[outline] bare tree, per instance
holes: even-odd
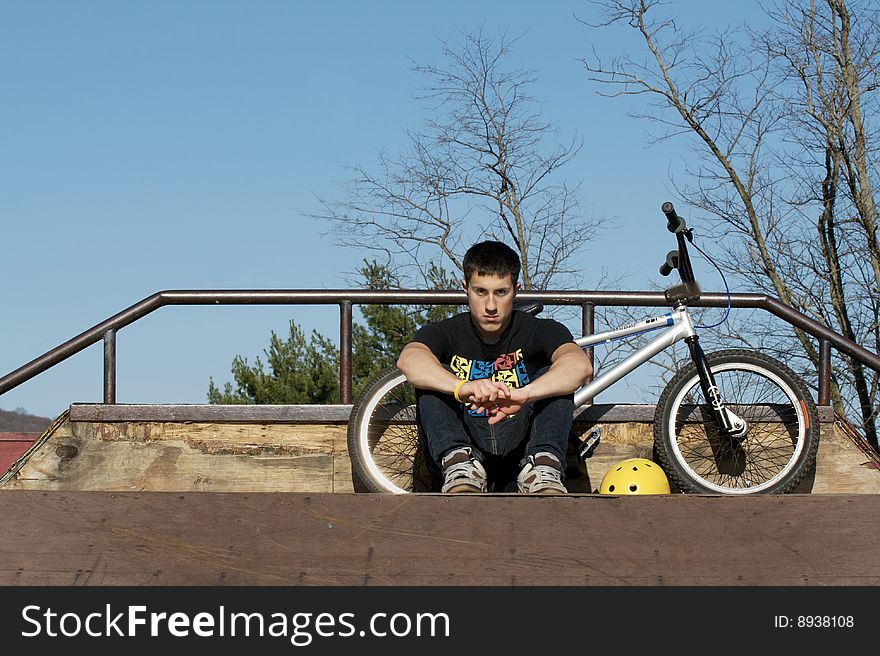
[[[432,280],[461,273],[463,252],[476,240],[492,238],[503,240],[517,249],[522,261],[522,282],[525,289],[545,289],[551,284],[571,284],[578,279],[575,256],[580,248],[595,236],[600,222],[584,217],[578,202],[579,183],[571,186],[560,176],[561,169],[578,153],[579,143],[576,137],[566,144],[548,144],[555,129],[543,119],[538,103],[528,94],[535,77],[532,71],[508,70],[504,64],[514,42],[503,36],[495,39],[480,31],[464,35],[460,46],[443,42],[444,65],[415,65],[428,82],[419,95],[430,115],[419,131],[407,131],[409,150],[401,155],[380,154],[377,170],[357,164],[339,197],[319,198],[320,210],[310,216],[332,222],[331,235],[342,245],[374,251],[403,278],[430,284],[428,272],[433,270]]]
[[[812,301],[822,318],[850,339],[878,350],[878,297],[876,291],[880,285],[880,252],[877,240],[876,207],[871,170],[876,170],[876,161],[869,145],[877,139],[866,128],[877,116],[876,98],[871,95],[877,88],[880,69],[880,42],[877,37],[878,17],[876,10],[856,2],[850,3],[859,18],[859,29],[853,29],[850,9],[843,0],[829,0],[800,5],[790,1],[779,3],[770,11],[777,29],[761,36],[767,52],[781,64],[784,75],[791,82],[790,111],[786,113],[787,133],[799,136],[798,144],[811,158],[793,156],[786,159],[786,167],[803,191],[792,197],[789,204],[798,211],[803,223],[814,228],[810,237],[819,239],[820,249],[801,249],[810,256],[801,266],[822,280],[823,299],[816,298],[815,289]],[[858,410],[864,424],[877,423],[877,373],[868,370],[853,359],[844,358],[837,378],[845,377],[857,396],[849,405]],[[838,383],[834,387],[835,401],[843,404]]]
[[[605,85],[609,96],[642,95],[650,99],[649,110],[639,115],[663,127],[659,139],[689,134],[699,163],[676,190],[686,203],[707,213],[714,221],[723,266],[751,288],[771,293],[787,304],[831,326],[854,341],[877,348],[880,274],[876,232],[876,203],[872,176],[876,171],[876,137],[868,128],[876,117],[876,93],[879,67],[877,11],[868,4],[839,0],[783,1],[767,10],[775,29],[760,34],[743,29],[707,36],[685,33],[673,20],[659,15],[659,1],[614,0],[601,3],[606,19],[601,26],[623,24],[639,32],[646,49],[646,62],[623,56],[605,63],[597,56],[584,62],[593,80]],[[832,401],[839,413],[856,412],[869,440],[877,446],[878,374],[847,357],[837,355],[832,384]],[[801,331],[785,334],[769,324],[748,339],[773,341],[792,358],[788,339],[796,339],[814,377],[818,358],[816,345]]]

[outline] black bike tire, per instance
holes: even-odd
[[[678,412],[676,400],[688,389],[693,388],[697,379],[696,367],[692,362],[683,368],[669,381],[658,402],[654,419],[654,445],[657,458],[671,480],[682,492],[713,494],[781,494],[793,491],[814,466],[819,443],[820,427],[816,406],[801,379],[788,367],[774,358],[759,352],[741,349],[717,351],[706,356],[713,373],[717,370],[734,370],[737,365],[748,371],[763,370],[772,376],[767,379],[778,386],[780,381],[790,389],[782,391],[791,394],[801,409],[802,420],[798,419],[798,431],[803,433],[783,468],[778,480],[771,483],[733,488],[724,488],[697,474],[685,460],[676,442],[677,436],[671,434],[670,427],[671,415]],[[778,381],[772,379],[774,375]]]

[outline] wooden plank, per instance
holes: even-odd
[[[76,423],[67,421],[61,424],[46,442],[33,452],[17,473],[5,483],[5,488],[22,489],[122,491],[140,490],[161,491],[286,491],[333,492],[348,476],[346,491],[352,491],[351,471],[345,450],[345,426],[167,423]]]
[[[137,404],[71,404],[70,409],[70,420],[80,422],[191,422],[214,423],[348,423],[352,405],[186,405],[164,404],[153,405]],[[579,408],[575,416],[576,421],[601,423],[653,422],[655,404],[595,404]],[[834,418],[830,406],[818,406],[820,422],[832,422]]]
[[[352,405],[233,405],[193,404],[189,405],[161,404],[71,404],[70,409],[70,420],[75,421],[112,422],[193,422],[214,423],[229,422],[252,423],[311,423],[348,422]]]
[[[590,586],[595,585],[880,586],[880,556],[874,527],[880,508],[880,495],[805,495],[732,497],[684,495],[616,497],[593,495],[534,497],[515,495],[408,495],[241,493],[121,493],[0,490],[0,522],[5,530],[0,546],[0,585],[393,585]]]
[[[289,423],[107,422],[74,422],[64,417],[16,469],[3,476],[1,488],[44,490],[252,492],[341,492],[364,491],[358,480],[354,481],[346,441],[346,423]],[[823,423],[817,466],[795,491],[799,493],[829,493],[870,494],[880,492],[880,473],[877,460],[869,457],[831,423]],[[594,456],[584,463],[577,458],[573,446],[567,455],[566,484],[571,493],[595,493],[609,468],[625,458],[638,457],[653,459],[653,436],[650,422],[604,423],[602,441]],[[577,421],[574,429],[580,434],[589,430],[593,423]]]

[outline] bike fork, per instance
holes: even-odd
[[[736,436],[744,433],[745,423],[726,406],[718,388],[704,352],[701,347],[697,335],[685,338],[692,360],[696,367],[704,397],[708,402],[715,421],[721,433],[725,435]]]

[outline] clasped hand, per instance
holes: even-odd
[[[489,379],[476,379],[462,386],[459,396],[465,400],[471,409],[485,411],[488,415],[488,424],[495,424],[516,414],[527,401],[527,392],[522,388],[511,388],[499,381],[493,381]]]

